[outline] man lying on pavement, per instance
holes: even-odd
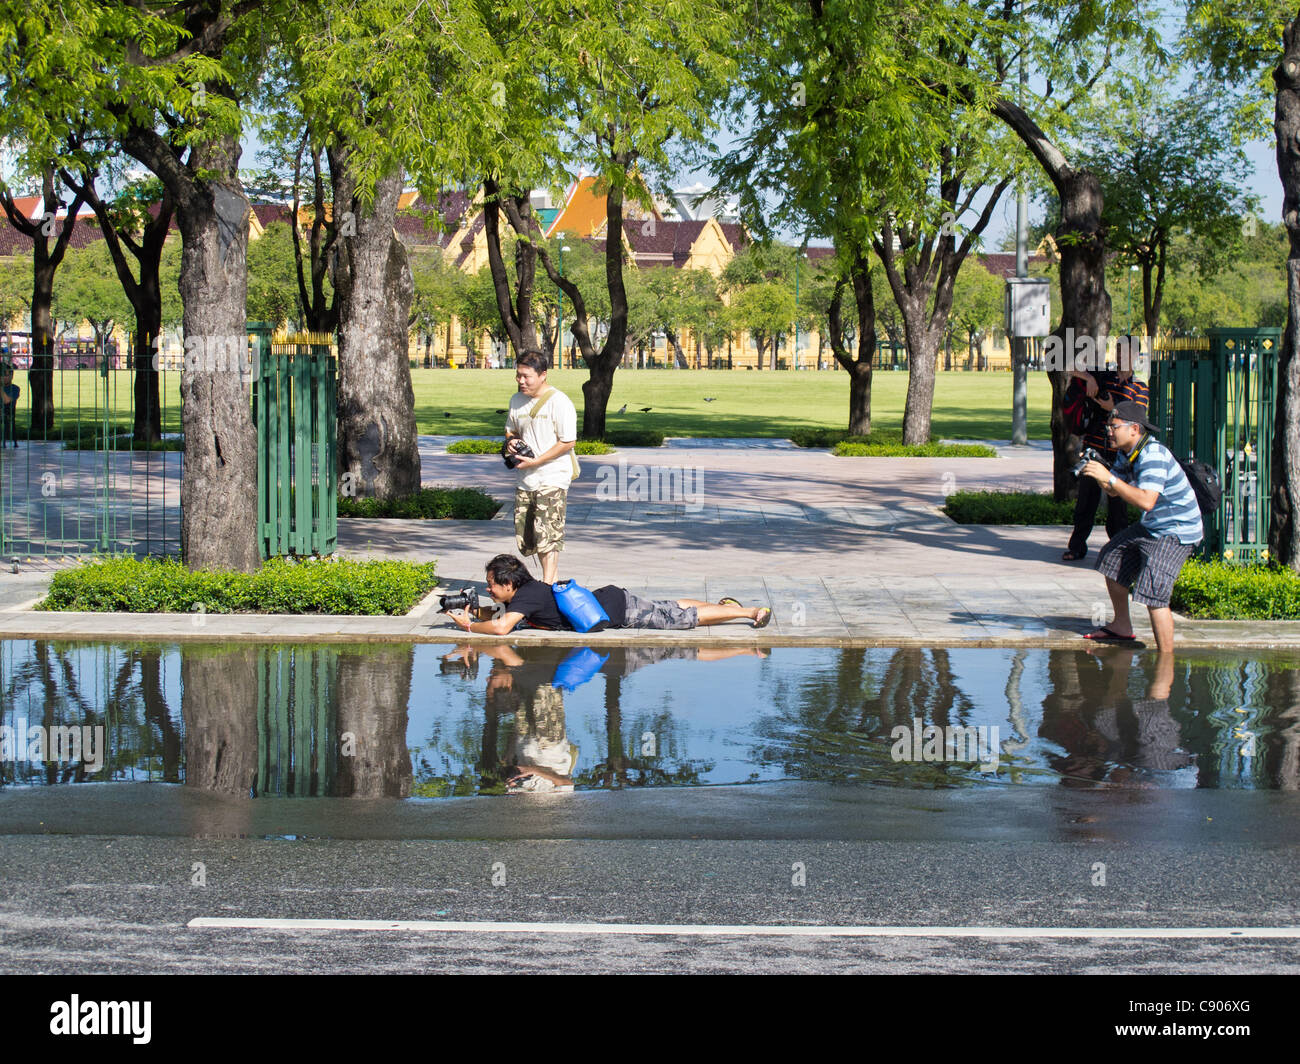
[[[770,607],[746,607],[730,597],[713,604],[688,598],[651,601],[637,597],[625,589],[614,585],[606,585],[591,592],[610,619],[589,629],[594,632],[606,628],[634,628],[684,630],[748,618],[753,628],[764,628],[772,618]],[[532,577],[522,560],[513,555],[501,554],[486,564],[487,586],[492,598],[506,608],[502,615],[494,619],[474,621],[465,611],[448,614],[463,631],[480,634],[506,635],[522,622],[534,628],[569,631],[576,630],[557,606],[552,585]]]

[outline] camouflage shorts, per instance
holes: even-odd
[[[525,556],[563,550],[567,498],[567,490],[563,488],[543,488],[533,492],[520,487],[516,490],[514,515],[516,539],[520,553]]]

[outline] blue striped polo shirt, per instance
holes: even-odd
[[[1132,460],[1120,450],[1112,467],[1114,474],[1140,489],[1159,492],[1159,497],[1154,507],[1142,515],[1141,523],[1154,537],[1176,536],[1181,544],[1191,545],[1200,542],[1205,534],[1195,493],[1175,456],[1162,444],[1147,435],[1139,443]]]

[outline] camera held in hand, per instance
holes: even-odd
[[[1085,448],[1076,462],[1071,468],[1071,472],[1076,478],[1082,475],[1083,470],[1090,461],[1103,461],[1102,456],[1092,447]]]
[[[503,444],[501,452],[505,465],[511,469],[516,468],[523,459],[536,457],[535,453],[527,445],[522,439],[507,439]]]
[[[449,612],[455,610],[466,610],[473,614],[477,614],[480,601],[478,592],[472,588],[463,588],[459,592],[455,592],[439,597],[440,608],[439,612]]]

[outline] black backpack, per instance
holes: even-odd
[[[1221,482],[1214,468],[1202,461],[1193,458],[1186,461],[1179,460],[1179,464],[1191,485],[1202,513],[1209,514],[1219,510],[1223,494]]]

